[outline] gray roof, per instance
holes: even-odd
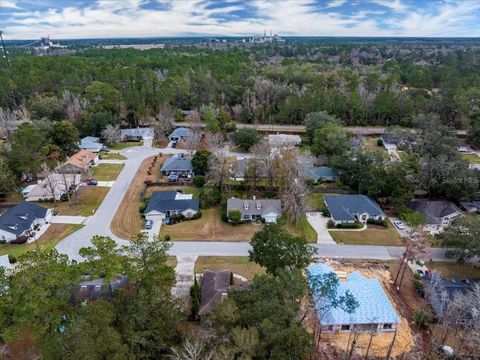
[[[424,217],[427,224],[441,224],[443,218],[447,216],[451,216],[456,214],[463,215],[460,209],[451,202],[442,200],[437,201],[425,200],[417,200],[411,200],[409,207],[415,211],[421,213]]]
[[[267,214],[272,212],[280,215],[282,213],[281,200],[277,199],[247,199],[245,200],[241,199],[231,198],[227,200],[227,212],[234,210],[239,210],[242,215],[248,215],[263,216]]]
[[[363,140],[359,137],[351,137],[349,141],[349,146],[350,150],[353,150],[361,148],[363,144]]]
[[[233,175],[237,178],[244,178],[246,175],[250,159],[240,159],[236,160],[233,166]],[[258,172],[260,177],[267,177],[267,173],[265,164],[262,162],[258,162]]]
[[[36,204],[27,202],[23,202],[13,207],[8,209],[4,214],[0,216],[0,229],[14,234],[18,236],[30,229],[35,219],[40,219],[45,218],[47,213],[48,209],[40,206]]]
[[[198,211],[199,207],[199,203],[198,199],[177,199],[177,191],[159,191],[153,193],[147,206],[145,210],[145,215],[152,211],[164,212],[167,211],[183,211],[189,209],[193,210]]]
[[[145,139],[146,138],[153,138],[154,134],[154,132],[153,128],[132,128],[128,129],[121,129],[121,137],[123,138],[127,136],[131,136],[136,137],[140,136]]]
[[[167,171],[193,171],[193,167],[191,162],[191,158],[173,157],[165,160],[162,166],[161,170],[162,172]]]
[[[81,139],[79,146],[80,149],[96,149],[100,150],[103,146],[103,145],[98,137],[88,136]]]
[[[310,165],[306,165],[302,167],[302,170],[305,176],[317,181],[321,178],[333,178],[338,177],[341,175],[337,171],[329,167],[324,166],[318,167],[317,167]]]
[[[74,303],[78,303],[87,300],[92,300],[100,298],[111,298],[110,288],[103,278],[98,278],[96,279],[90,279],[80,283],[79,285],[75,287],[71,298]],[[110,286],[113,291],[125,287],[129,284],[129,280],[127,276],[123,275],[115,275],[110,282]]]
[[[189,129],[184,127],[180,127],[173,130],[173,132],[169,135],[169,139],[171,137],[183,137],[183,138],[187,137],[190,131]]]
[[[350,194],[348,195],[325,195],[324,198],[332,217],[336,221],[347,221],[356,220],[355,214],[367,213],[371,216],[375,216],[384,215],[384,214],[379,205],[371,198],[365,195]]]

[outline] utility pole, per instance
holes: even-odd
[[[4,57],[6,61],[9,70],[11,68],[10,66],[10,62],[8,56],[8,51],[7,53],[6,49],[2,34],[4,33],[2,32],[4,31],[0,30],[0,38],[2,49],[3,49]]]

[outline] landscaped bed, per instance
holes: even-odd
[[[0,245],[0,256],[7,254],[17,257],[29,251],[41,249],[39,250],[48,250],[53,248],[58,242],[74,232],[82,228],[85,225],[77,224],[79,225],[65,224],[51,224],[43,235],[34,243],[19,245],[10,245],[8,244]]]
[[[75,204],[72,200],[72,205],[67,201],[58,201],[56,205],[53,202],[43,203],[40,202],[39,205],[53,208],[58,211],[58,215],[72,215],[91,216],[95,210],[99,207],[106,195],[111,188],[106,187],[86,186],[81,186],[78,191],[79,195],[79,205]]]
[[[196,274],[202,273],[206,270],[220,271],[221,270],[229,270],[236,274],[240,275],[248,279],[248,280],[252,280],[255,275],[265,274],[265,269],[253,262],[249,261],[249,257],[219,257],[207,256],[205,257],[198,257],[197,261],[196,261],[194,270]]]
[[[329,232],[333,239],[338,243],[361,245],[374,245],[397,246],[402,246],[402,241],[400,236],[390,223],[389,223],[387,228],[375,225],[368,225],[367,230],[359,231],[331,231]]]
[[[116,179],[123,168],[125,166],[122,164],[98,164],[92,168],[92,172],[91,175],[95,180],[100,181],[112,181],[116,180]]]

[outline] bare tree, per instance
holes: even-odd
[[[60,163],[59,163],[55,171],[61,176],[61,181],[66,194],[67,194],[67,198],[70,205],[71,206],[74,204],[78,205],[79,201],[78,192],[78,188],[81,182],[81,176],[78,174],[71,174],[66,172],[62,167]]]
[[[305,198],[306,188],[303,182],[298,180],[293,183],[291,187],[283,197],[284,211],[289,222],[293,224],[298,225],[301,219],[305,216],[306,210],[306,202]]]
[[[223,149],[224,141],[225,140],[223,134],[219,132],[214,133],[208,132],[205,137],[206,143],[208,147],[208,148],[212,153],[216,155],[217,154]]]
[[[245,178],[251,181],[252,181],[252,189],[256,189],[257,182],[264,174],[264,169],[263,164],[258,158],[254,157],[248,159],[247,163],[247,167],[245,173]]]
[[[169,108],[164,105],[156,116],[154,125],[155,137],[157,139],[161,139],[168,136],[172,132],[175,127],[174,118]]]
[[[102,132],[102,136],[106,141],[109,145],[114,145],[118,143],[123,139],[121,139],[121,135],[120,126],[118,125],[108,124]]]
[[[217,185],[224,189],[225,181],[229,178],[230,172],[230,168],[231,162],[228,158],[222,154],[218,154],[215,156],[211,156],[209,162],[208,178],[212,183]]]
[[[174,348],[171,350],[172,354],[168,356],[170,360],[212,360],[215,353],[213,350],[208,350],[205,344],[197,340],[193,340],[187,339],[181,348]]]
[[[46,163],[42,163],[42,170],[46,176],[45,179],[45,184],[49,193],[54,203],[55,206],[57,202],[57,201],[56,197],[58,193],[58,186],[57,181],[53,173]]]
[[[19,123],[30,122],[32,121],[30,112],[28,110],[24,105],[21,105],[15,112],[15,113],[17,120]]]
[[[88,100],[84,99],[78,94],[73,93],[68,90],[64,90],[63,95],[63,103],[66,110],[68,121],[73,122],[79,118],[86,110],[89,105]]]
[[[202,138],[202,128],[200,120],[200,115],[197,110],[193,110],[187,117],[189,124],[189,132],[187,137],[185,140],[185,145],[188,149],[192,150],[196,150]]]
[[[267,177],[270,186],[273,186],[274,172],[274,158],[272,155],[272,150],[270,146],[266,140],[264,140],[251,147],[250,151],[256,159],[257,159],[263,164],[265,173]]]
[[[12,110],[0,108],[0,131],[4,133],[7,138],[10,138],[15,127],[17,117],[15,111],[10,111]]]
[[[299,153],[296,148],[284,147],[280,147],[272,154],[273,158],[273,172],[275,180],[275,183],[278,187],[280,192],[285,193],[294,187],[295,183],[299,180],[300,171],[299,164]]]

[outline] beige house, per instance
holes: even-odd
[[[28,193],[24,193],[25,201],[34,201],[61,200],[63,196],[71,190],[77,189],[81,182],[81,175],[77,174],[49,174],[48,176],[36,185],[29,189]]]
[[[94,153],[84,150],[80,150],[69,158],[64,164],[56,170],[61,173],[72,174],[77,174],[88,173],[93,165],[98,162],[98,155]]]

